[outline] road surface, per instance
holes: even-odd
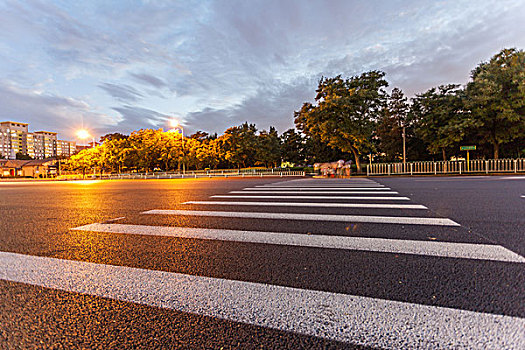
[[[57,182],[0,182],[0,348],[244,348],[501,348],[518,349],[525,348],[525,176],[491,177],[446,177],[319,179],[300,178],[145,180]]]

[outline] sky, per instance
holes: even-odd
[[[84,127],[97,137],[112,132],[128,133],[143,128],[169,128],[169,119],[177,118],[188,135],[198,130],[222,134],[225,129],[246,122],[255,123],[260,130],[275,126],[280,133],[293,127],[293,114],[304,102],[313,101],[319,77],[341,75],[349,77],[371,70],[383,70],[391,88],[398,87],[409,97],[441,84],[468,82],[471,70],[504,48],[525,49],[525,0],[405,0],[323,0],[250,0],[200,1],[126,0],[80,1],[0,0],[0,119],[30,123],[30,130],[57,131],[61,139],[74,140],[76,130]]]

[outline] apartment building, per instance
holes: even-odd
[[[16,154],[21,153],[35,159],[44,159],[59,156],[72,156],[76,151],[76,143],[74,142],[57,139],[57,133],[48,131],[39,131],[31,133],[27,131],[29,124],[25,123],[7,121],[5,122],[0,122],[0,159],[16,159]]]
[[[63,156],[68,157],[76,153],[77,145],[76,147],[76,142],[61,140],[57,140],[57,150],[56,152],[57,156]]]
[[[56,150],[57,150],[57,132],[42,131],[38,131],[33,133],[35,142],[34,141],[35,153],[35,159],[43,159],[57,156]]]
[[[27,143],[28,125],[30,124],[17,122],[6,121],[4,122],[0,122],[0,157],[3,158],[15,159],[17,153],[27,154]]]

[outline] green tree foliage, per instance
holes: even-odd
[[[281,144],[279,136],[275,128],[271,126],[268,132],[264,130],[259,133],[258,140],[258,145],[256,151],[256,165],[263,165],[266,167],[277,167],[281,162]]]
[[[407,128],[407,117],[409,109],[408,101],[401,90],[395,87],[388,98],[387,106],[384,109],[377,126],[377,135],[380,140],[380,150],[386,154],[386,159],[390,161],[402,159],[403,143],[402,141],[403,127]]]
[[[255,124],[249,124],[246,122],[241,125],[229,128],[225,132],[219,139],[221,142],[221,146],[225,152],[225,159],[234,165],[239,168],[251,165],[255,159],[255,157],[258,145],[258,139],[256,134],[257,130]]]
[[[463,139],[468,129],[472,124],[472,119],[469,113],[465,113],[463,102],[463,93],[458,84],[449,84],[429,89],[426,93],[418,94],[412,100],[412,105],[410,118],[410,122],[414,124],[416,129],[416,133],[427,145],[428,150],[433,154],[441,152],[443,160],[447,160],[447,151],[453,151],[458,149],[460,141]]]
[[[345,80],[339,76],[332,78],[322,78],[319,83],[315,100],[317,104],[305,103],[300,110],[295,112],[295,126],[309,137],[315,136],[332,148],[337,149],[343,152],[353,154],[358,168],[360,169],[360,157],[373,149],[372,138],[377,120],[385,103],[387,94],[384,88],[389,85],[384,78],[385,73],[378,71],[371,71]]]
[[[500,146],[522,139],[525,132],[525,51],[513,49],[503,49],[488,62],[479,64],[471,73],[472,80],[466,87],[466,105],[471,110],[475,123],[475,136],[480,143],[486,143],[492,145],[494,158],[498,159]]]
[[[303,164],[306,156],[305,151],[305,141],[303,137],[293,129],[289,129],[281,135],[281,152],[283,161],[292,163],[297,164]]]

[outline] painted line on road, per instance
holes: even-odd
[[[125,217],[116,217],[118,218],[109,219],[103,222],[110,223],[108,222],[113,222],[125,219]]]
[[[0,252],[0,279],[70,292],[90,295],[211,317],[350,343],[383,348],[516,348],[525,348],[525,339],[522,335],[525,323],[523,318],[403,302],[273,285],[152,270],[26,255],[8,252]]]
[[[246,188],[243,190],[256,191],[279,190],[288,190],[303,191],[326,190],[336,190],[345,192],[350,191],[386,191],[391,189],[387,187],[369,187],[371,188],[363,187],[356,187],[352,188],[344,187],[250,187]]]
[[[254,195],[213,195],[212,198],[251,198],[274,199],[314,199],[341,200],[339,199],[346,200],[411,200],[407,197],[394,197],[360,196],[304,196],[300,195],[286,196],[268,196],[264,195],[260,196]],[[240,191],[233,191],[239,193],[247,193]]]
[[[484,260],[525,263],[525,258],[499,245],[495,245],[460,243],[373,238],[321,235],[311,235],[291,233],[214,229],[159,226],[133,225],[129,224],[109,224],[95,223],[71,229],[70,230],[140,235],[228,241],[270,244],[307,247],[326,248],[406,254]]]
[[[344,215],[322,214],[306,214],[284,213],[245,212],[203,211],[181,210],[150,210],[141,213],[149,215],[171,215],[194,216],[219,217],[239,218],[262,219],[293,220],[316,221],[354,222],[388,224],[402,224],[425,225],[448,226],[462,226],[457,223],[447,218],[400,217],[378,216]]]
[[[183,203],[187,205],[191,204],[194,205],[214,205],[247,206],[272,206],[295,207],[315,207],[338,208],[359,208],[382,209],[429,209],[423,205],[413,204],[387,204],[365,203],[321,203],[303,202],[305,203],[297,202],[241,202],[219,201],[188,201]]]
[[[389,188],[382,185],[380,186],[368,186],[364,185],[350,186],[346,185],[340,186],[336,186],[332,185],[328,186],[323,186],[318,184],[310,186],[304,186],[303,184],[296,186],[272,186],[268,185],[262,186],[256,186],[252,188],[255,189],[278,188],[299,189],[303,188],[304,189],[314,188],[325,189],[342,189],[351,190],[361,188],[372,190],[377,190]]]
[[[242,190],[244,191],[231,191],[228,193],[246,193],[253,194],[257,193],[268,194],[368,194],[372,195],[385,194],[399,194],[395,191],[378,191],[374,192],[364,191],[351,191],[353,192],[345,191],[307,191],[309,192],[301,191],[288,190],[278,191],[280,190],[264,191],[260,190],[254,191]]]

